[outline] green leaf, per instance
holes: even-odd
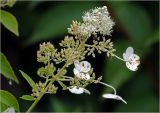
[[[19,111],[19,105],[17,99],[9,92],[4,90],[0,90],[0,96],[1,94],[0,99],[0,103],[2,103],[2,104],[7,106],[10,107],[15,107],[13,108],[17,111]]]
[[[56,5],[53,6],[53,7],[49,9],[45,12],[44,13],[40,19],[39,22],[35,28],[33,32],[33,33],[28,41],[29,44],[35,43],[40,41],[44,41],[47,40],[52,39],[58,36],[64,36],[62,35],[67,34],[67,28],[69,27],[73,20],[82,20],[82,16],[84,11],[88,10],[95,7],[96,6],[98,6],[97,2],[66,2]]]
[[[17,36],[19,36],[18,27],[18,23],[15,17],[10,13],[6,11],[2,10],[0,10],[1,17],[0,21],[6,28]]]
[[[10,13],[6,11],[2,10],[0,10],[1,16],[0,22],[10,31],[16,35],[19,36],[18,27],[18,23],[16,18]]]
[[[8,107],[8,106],[2,103],[0,103],[1,104],[0,108],[0,112],[1,112],[5,111]]]
[[[159,38],[160,30],[155,30],[157,31],[152,32],[145,41],[144,45],[145,43],[145,47],[149,47],[153,44],[159,41]]]
[[[22,75],[33,89],[37,89],[37,87],[35,83],[27,74],[20,70],[19,70]]]
[[[19,82],[11,66],[9,62],[5,56],[1,51],[0,53],[0,58],[1,62],[0,73],[2,73],[4,76],[5,77],[8,79],[10,79],[14,81],[18,84]]]
[[[23,95],[23,96],[19,98],[30,101],[34,101],[35,100],[33,96],[27,95]]]
[[[112,6],[111,7],[115,13],[116,17],[120,21],[115,23],[120,23],[121,26],[124,31],[125,29],[125,31],[131,39],[133,41],[137,43],[142,44],[144,41],[152,31],[152,27],[150,18],[144,8],[133,2],[110,2],[108,3]]]

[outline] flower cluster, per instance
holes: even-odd
[[[82,17],[83,19],[83,23],[81,23],[76,21],[74,22],[73,20],[73,25],[71,25],[71,28],[68,28],[68,32],[72,34],[80,34],[82,36],[86,37],[90,37],[91,35],[92,34],[97,35],[95,34],[99,33],[103,35],[110,35],[112,31],[112,29],[115,23],[114,23],[109,15],[109,13],[106,6],[102,6],[104,7],[98,7],[94,9],[90,10],[86,12],[85,13]]]
[[[106,38],[106,35],[111,35],[112,30],[114,23],[110,17],[106,6],[104,6],[100,8],[99,7],[88,11],[82,16],[83,22],[72,21],[73,22],[68,29],[68,33],[72,35],[66,35],[64,39],[59,43],[60,49],[56,49],[54,45],[49,42],[41,44],[40,48],[37,52],[37,61],[42,63],[45,65],[38,69],[37,74],[45,80],[44,84],[42,82],[36,83],[37,89],[32,89],[33,93],[31,94],[36,100],[40,95],[42,96],[47,93],[51,94],[55,94],[59,88],[55,82],[57,82],[62,88],[62,90],[68,90],[72,93],[77,94],[84,94],[82,93],[90,94],[90,91],[85,88],[91,84],[101,84],[114,90],[114,94],[103,94],[102,97],[104,98],[120,100],[126,104],[128,103],[120,96],[116,94],[116,90],[114,87],[101,81],[103,76],[97,76],[94,71],[89,62],[84,60],[86,56],[90,56],[95,57],[95,50],[100,54],[105,53],[107,57],[115,57],[125,62],[127,67],[128,68],[133,71],[137,70],[140,63],[140,57],[134,53],[133,47],[128,47],[123,54],[123,59],[114,54],[115,50],[113,47],[113,42],[109,39]],[[67,68],[74,63],[73,76],[66,76]],[[58,67],[64,65],[60,68]]]
[[[93,73],[93,68],[91,68],[91,64],[87,61],[83,61],[81,60],[85,59],[86,54],[88,56],[93,55],[91,56],[95,57],[95,50],[97,50],[99,54],[104,53],[106,53],[108,57],[112,56],[117,58],[125,62],[126,62],[127,69],[128,68],[133,71],[137,70],[140,63],[139,59],[140,59],[138,55],[134,54],[133,48],[132,47],[128,47],[125,53],[123,53],[123,59],[114,54],[113,52],[116,51],[113,47],[113,43],[110,39],[106,39],[105,35],[109,35],[111,34],[114,23],[110,17],[106,6],[104,6],[100,8],[98,7],[94,9],[88,11],[82,16],[83,20],[82,24],[81,22],[73,21],[72,25],[68,29],[68,33],[72,34],[72,36],[65,36],[64,41],[63,39],[59,45],[63,48],[59,51],[50,43],[44,43],[40,45],[40,49],[37,53],[37,61],[42,62],[47,66],[43,67],[42,67],[38,70],[38,74],[40,77],[47,78],[47,82],[54,77],[56,78],[58,82],[65,90],[67,89],[72,93],[76,94],[80,94],[85,93],[90,94],[90,90],[89,92],[85,87],[92,83],[99,83],[106,86],[111,88],[114,90],[114,94],[103,94],[102,97],[111,99],[109,98],[120,100],[125,103],[127,102],[121,98],[123,97],[118,96],[114,87],[105,83],[101,82],[102,76],[100,76],[96,81],[95,79],[96,77],[94,71]],[[73,74],[74,72],[74,78],[72,77],[65,76],[67,70],[63,69],[62,71],[58,70],[57,73],[61,72],[60,73],[60,76],[55,76],[58,74],[55,74],[56,69],[54,65],[53,66],[54,61],[57,65],[57,63],[67,62],[66,68],[67,67],[73,63],[74,63]],[[87,39],[91,39],[91,35],[93,35],[93,42],[87,43]],[[66,86],[63,82],[70,81],[70,86]],[[52,86],[54,86],[53,83]]]

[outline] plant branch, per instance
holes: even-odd
[[[32,104],[27,111],[27,113],[30,113],[34,108],[43,96],[47,91],[47,90],[53,83],[61,74],[61,72],[65,69],[68,64],[68,62],[65,63],[65,64],[57,74],[53,77],[49,83],[45,88],[46,89],[44,89],[40,92],[40,96],[37,98],[36,99]]]

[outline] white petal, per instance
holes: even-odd
[[[75,68],[73,70],[74,75],[79,76],[80,72],[80,71]]]
[[[134,54],[134,49],[132,47],[128,47],[126,50],[125,55],[125,60],[128,60],[129,59],[130,55]],[[123,52],[123,56],[124,58],[124,54]]]
[[[140,57],[138,55],[134,54],[132,54],[131,56],[130,54],[129,61],[133,61],[140,60]]]
[[[75,68],[80,71],[81,70],[81,66],[78,60],[75,60],[74,63]]]
[[[3,110],[3,113],[15,113],[15,109],[13,107],[9,107],[11,108],[7,108],[4,112]]]
[[[89,80],[90,79],[90,75],[87,73],[77,73],[79,74],[75,74],[75,76],[82,79]]]
[[[84,89],[80,87],[81,88],[77,88],[77,86],[72,86],[74,87],[69,88],[69,90],[71,93],[78,94],[82,94],[84,91]]]
[[[127,68],[133,71],[139,70],[138,69],[138,64],[134,62],[126,62],[126,64]]]
[[[88,74],[89,73],[85,74],[85,80],[89,80],[90,79],[90,75]]]
[[[126,53],[123,53],[123,58],[126,62],[128,60],[126,56]]]
[[[103,94],[102,97],[104,98],[113,99],[120,100],[126,104],[128,103],[121,97],[117,95],[113,94]]]
[[[84,61],[80,62],[81,67],[81,71],[87,73],[89,70],[90,72],[91,66],[91,64],[87,61]]]
[[[83,89],[85,93],[90,95],[91,94],[90,91],[84,88]]]

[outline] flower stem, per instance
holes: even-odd
[[[121,58],[114,54],[111,55],[115,57],[116,57],[116,58],[125,62],[125,60]]]
[[[112,88],[114,91],[115,96],[116,94],[116,89],[112,86],[103,82],[97,82],[108,87]]]
[[[43,96],[47,90],[52,84],[61,74],[61,73],[66,67],[68,63],[67,61],[65,64],[57,74],[53,77],[49,83],[45,88],[45,89],[40,92],[40,96],[35,100],[26,112],[29,113],[31,112],[40,100]]]

